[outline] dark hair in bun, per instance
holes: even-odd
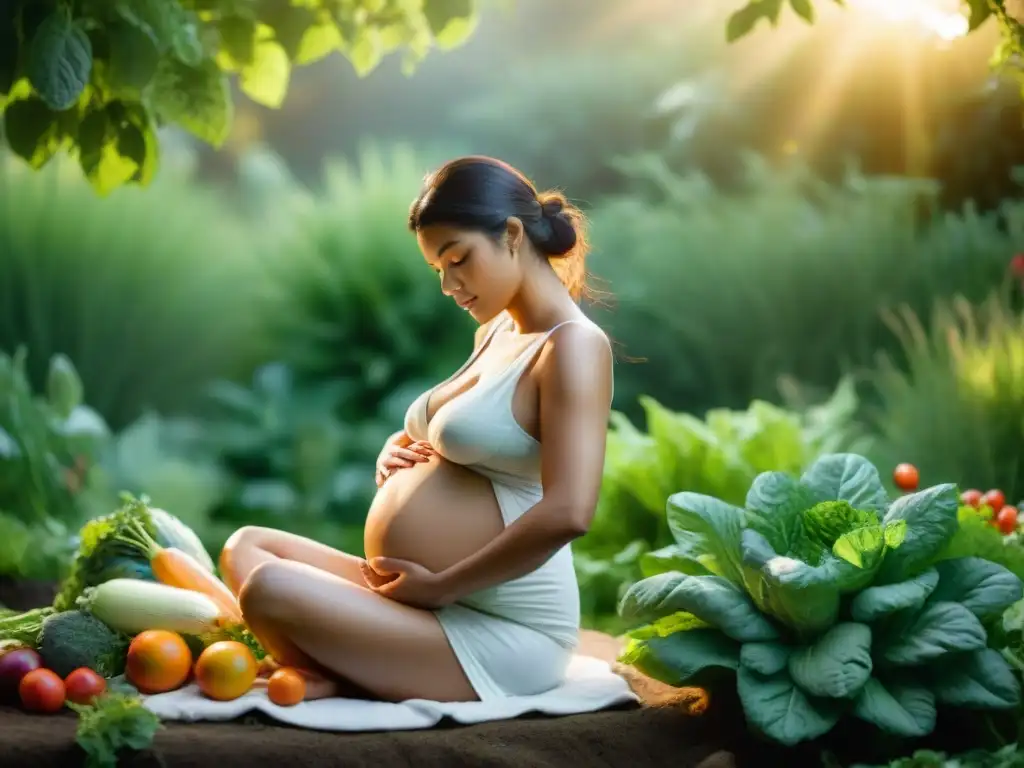
[[[588,251],[585,216],[558,191],[538,192],[525,175],[506,163],[490,157],[468,156],[451,161],[429,176],[422,190],[410,209],[409,226],[413,232],[430,225],[441,224],[483,231],[498,238],[505,232],[508,217],[516,217],[522,221],[526,235],[538,252],[550,259],[553,267],[574,298],[579,299],[586,293],[586,272],[584,262]]]

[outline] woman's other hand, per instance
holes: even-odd
[[[379,557],[360,563],[365,584],[373,591],[390,599],[415,607],[428,610],[442,607],[454,601],[446,580],[443,575],[435,573],[418,564],[405,560],[393,558]]]
[[[399,443],[387,443],[377,459],[375,477],[377,488],[381,487],[396,469],[412,467],[415,463],[427,462],[434,454],[434,450],[427,441],[414,441],[404,445]]]

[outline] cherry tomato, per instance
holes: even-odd
[[[897,487],[904,491],[913,491],[917,489],[919,481],[919,473],[917,469],[914,465],[907,463],[901,463],[895,469],[893,475],[893,480]]]
[[[1024,253],[1018,253],[1011,259],[1010,266],[1010,270],[1015,276],[1024,278]]]
[[[1010,534],[1016,530],[1018,517],[1018,511],[1014,506],[1006,505],[996,514],[996,525],[1003,534]]]
[[[93,699],[106,691],[106,682],[104,678],[88,667],[82,667],[71,672],[64,680],[67,700],[77,704],[85,705],[92,703]]]
[[[961,503],[972,507],[977,508],[980,506],[982,497],[983,496],[981,491],[976,489],[971,489],[964,491],[961,495]]]
[[[982,497],[981,504],[988,506],[992,509],[995,515],[1005,506],[1005,496],[1001,490],[993,489],[986,492]]]
[[[65,702],[65,688],[64,683],[58,675],[49,669],[40,668],[30,672],[23,677],[19,685],[19,695],[23,705],[28,711],[51,713],[61,710]]]

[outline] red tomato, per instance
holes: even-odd
[[[917,469],[914,465],[907,463],[901,463],[895,469],[893,475],[894,482],[899,489],[906,491],[913,491],[917,489],[919,481],[919,473]]]
[[[1003,534],[1010,534],[1016,530],[1018,517],[1018,511],[1014,506],[1006,505],[1000,510],[996,516],[996,525]]]
[[[1001,490],[993,489],[986,492],[982,497],[981,504],[989,506],[993,511],[994,514],[998,514],[1005,504],[1005,496]]]
[[[49,669],[40,668],[30,672],[23,677],[19,685],[19,694],[23,705],[28,711],[51,713],[61,710],[65,702],[65,688],[64,683],[58,675]]]
[[[106,682],[104,678],[88,667],[82,667],[71,672],[64,680],[67,700],[77,704],[85,705],[92,703],[93,699],[106,691]]]
[[[980,506],[982,495],[982,491],[975,489],[971,489],[964,491],[961,495],[961,504],[976,508]]]

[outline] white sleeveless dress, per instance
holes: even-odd
[[[560,686],[579,636],[580,598],[570,545],[564,546],[536,570],[518,578],[468,596],[458,602],[434,611],[460,664],[481,701],[541,693]],[[412,440],[427,440],[443,458],[469,468],[490,479],[506,527],[542,499],[540,443],[521,427],[512,413],[513,394],[522,375],[552,333],[566,323],[590,321],[570,320],[535,337],[507,366],[484,366],[478,381],[471,388],[442,405],[427,423],[428,398],[437,388],[454,380],[485,353],[498,330],[511,328],[512,320],[505,312],[496,318],[481,345],[450,378],[418,396],[406,412],[405,431]]]

